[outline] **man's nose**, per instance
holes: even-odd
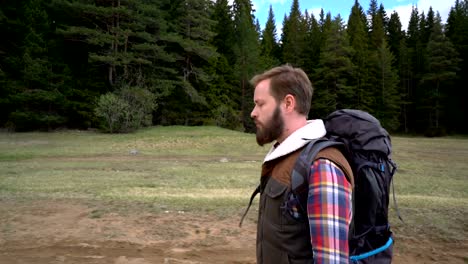
[[[252,111],[250,115],[252,119],[255,119],[257,116],[256,106],[255,106]]]

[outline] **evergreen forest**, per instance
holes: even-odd
[[[305,70],[315,87],[309,118],[323,118],[335,109],[350,108],[365,110],[377,117],[385,128],[392,132],[437,136],[468,133],[468,0],[455,0],[447,19],[443,22],[438,10],[423,10],[413,7],[407,29],[403,29],[398,12],[388,14],[383,5],[374,0],[365,8],[356,0],[347,18],[323,10],[318,14],[302,12],[298,0],[293,0],[289,13],[284,17],[281,29],[276,28],[276,18],[271,6],[266,24],[260,25],[250,0],[69,0],[2,0],[0,7],[0,30],[3,36],[0,44],[0,127],[10,131],[49,131],[62,128],[77,129],[99,128],[110,133],[134,131],[141,127],[155,125],[212,125],[249,132],[256,130],[249,114],[253,107],[253,88],[248,81],[255,75],[273,67],[287,63]]]

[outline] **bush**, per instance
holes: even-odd
[[[96,115],[101,118],[101,128],[106,132],[112,133],[131,132],[145,126],[150,126],[152,123],[152,111],[156,108],[155,97],[151,92],[145,89],[133,87],[125,87],[114,93],[109,93],[102,95],[99,100],[97,108],[95,110]]]
[[[214,110],[215,124],[220,127],[226,128],[228,129],[237,130],[241,127],[241,123],[239,115],[236,111],[226,105],[221,105],[216,109]]]
[[[132,87],[128,87],[118,91],[118,96],[128,103],[130,108],[128,112],[127,120],[128,124],[127,126],[130,128],[139,129],[137,128],[149,126],[152,124],[152,113],[158,105],[155,102],[155,96],[149,91],[145,89],[141,88]]]
[[[98,105],[95,110],[96,115],[101,118],[102,121],[101,125],[101,129],[106,132],[113,133],[119,132],[123,132],[124,125],[124,121],[128,115],[128,112],[130,107],[128,103],[116,95],[112,93],[106,93],[108,94],[101,95],[99,99]]]

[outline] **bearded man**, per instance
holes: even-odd
[[[257,263],[271,264],[292,263],[349,263],[348,235],[350,222],[352,217],[352,186],[346,177],[353,173],[348,163],[340,151],[332,147],[322,150],[310,164],[309,184],[306,210],[299,210],[300,203],[291,190],[291,176],[294,165],[301,151],[308,142],[326,135],[325,127],[322,120],[307,120],[313,93],[311,82],[303,70],[286,65],[267,71],[252,78],[251,83],[255,88],[254,97],[255,106],[251,114],[257,128],[256,139],[259,146],[275,142],[263,161],[260,182],[260,197],[257,236]],[[299,215],[304,212],[305,218]]]

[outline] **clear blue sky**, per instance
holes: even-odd
[[[421,14],[422,10],[426,15],[431,5],[435,13],[438,10],[445,24],[450,9],[454,4],[456,0],[378,0],[378,5],[383,4],[388,16],[390,16],[394,10],[398,12],[404,30],[406,31],[412,8],[412,6],[416,6]],[[309,13],[313,13],[317,18],[320,12],[320,9],[323,8],[325,13],[330,12],[333,17],[340,14],[344,21],[347,21],[352,7],[354,3],[354,0],[298,0],[302,14],[307,9]],[[277,27],[278,39],[280,36],[283,18],[285,14],[289,15],[292,3],[292,0],[252,0],[255,11],[256,9],[255,15],[259,20],[262,29],[264,28],[268,15],[269,6],[272,5]],[[367,11],[369,7],[369,0],[360,0],[359,2],[365,11]]]

